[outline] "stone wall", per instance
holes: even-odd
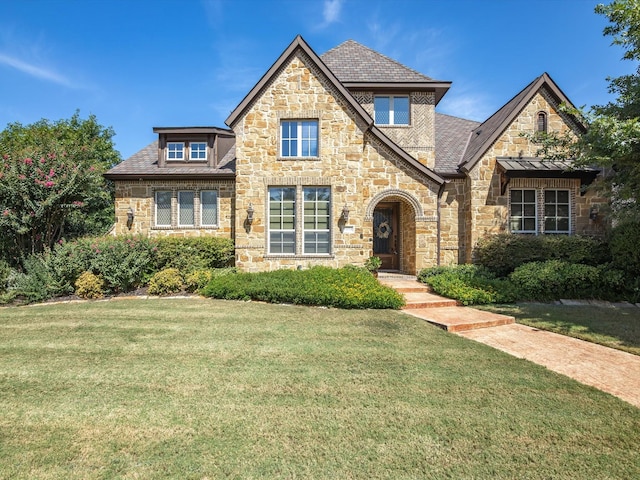
[[[534,144],[522,134],[530,134],[535,132],[538,112],[542,111],[547,113],[548,132],[564,132],[570,130],[568,117],[558,111],[558,105],[553,102],[544,89],[538,93],[500,137],[493,144],[469,173],[467,205],[468,210],[465,261],[471,261],[472,249],[480,238],[487,235],[508,231],[509,200],[507,188],[503,195],[499,172],[496,167],[496,158],[501,157],[536,157],[539,145]],[[519,185],[531,185],[531,188],[569,188],[573,193],[572,213],[575,217],[572,222],[572,233],[596,233],[601,227],[588,219],[588,211],[592,204],[597,204],[600,200],[591,193],[581,196],[579,190],[579,180],[563,179],[512,179],[508,188],[515,188]]]
[[[437,185],[401,160],[371,135],[364,133],[367,125],[360,125],[352,108],[302,51],[298,51],[272,78],[270,82],[234,126],[236,137],[236,208],[239,213],[236,219],[236,265],[243,270],[254,271],[321,264],[335,267],[351,264],[361,265],[372,253],[373,224],[371,215],[375,204],[392,199],[402,202],[402,268],[411,272],[437,263]],[[267,249],[268,187],[278,185],[295,186],[299,191],[305,186],[330,186],[332,196],[331,219],[332,253],[326,256],[297,254],[291,256],[269,254]],[[279,158],[279,127],[281,119],[317,119],[319,124],[319,156],[315,158]],[[244,214],[250,203],[255,211],[253,225],[246,229]],[[344,205],[351,211],[346,225],[339,220]],[[298,202],[298,216],[302,215],[302,202]]]
[[[466,218],[464,209],[466,204],[465,200],[467,191],[465,179],[454,179],[447,183],[442,195],[440,202],[440,265],[446,265],[464,263],[466,255],[465,251],[466,247]]]
[[[116,221],[113,233],[117,235],[138,234],[146,236],[182,236],[187,237],[206,236],[220,236],[233,239],[235,219],[233,211],[235,188],[234,182],[230,180],[218,181],[214,180],[159,180],[150,181],[140,180],[138,181],[116,181],[116,190],[115,209]],[[218,213],[219,223],[217,227],[200,228],[196,227],[158,227],[154,226],[155,202],[154,196],[156,190],[170,190],[176,192],[180,190],[218,190]],[[131,207],[134,212],[134,221],[129,229],[127,225],[127,214]],[[195,205],[196,216],[199,216],[199,200],[196,194]],[[176,224],[175,192],[174,194],[173,223]]]

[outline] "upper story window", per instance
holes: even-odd
[[[171,141],[166,143],[166,161],[183,161],[187,160],[192,161],[207,162],[207,142],[192,142],[188,141],[180,142],[175,142]]]
[[[376,96],[374,99],[374,109],[375,123],[378,125],[409,125],[409,96]]]
[[[537,115],[537,132],[544,133],[548,132],[547,131],[547,114],[544,112],[539,112]]]
[[[168,142],[166,148],[167,156],[167,160],[184,160],[184,154],[185,146],[184,142]]]
[[[318,120],[304,120],[292,121],[288,120],[281,122],[281,133],[280,131],[281,144],[280,155],[283,157],[318,157]]]

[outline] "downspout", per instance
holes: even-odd
[[[441,266],[441,205],[440,207],[442,195],[448,181],[446,181],[441,184],[438,191],[437,204],[437,266]]]

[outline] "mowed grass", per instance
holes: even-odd
[[[418,319],[393,311],[351,311],[199,299],[179,300],[146,299],[0,309],[0,479],[304,478],[309,479],[445,478],[512,479],[640,478],[640,410],[611,396],[530,363],[438,329]]]
[[[522,304],[498,306],[485,306],[480,308],[508,315],[514,316],[518,323],[592,342],[631,353],[640,356],[640,308],[634,307],[599,306],[592,305],[586,306],[579,306],[527,303]]]

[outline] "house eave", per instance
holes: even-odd
[[[121,181],[133,181],[138,180],[142,181],[149,180],[162,180],[166,181],[181,180],[235,180],[236,176],[234,173],[222,173],[200,174],[186,174],[174,173],[156,174],[136,173],[120,174],[116,173],[114,174],[106,173],[102,175],[106,180]]]

